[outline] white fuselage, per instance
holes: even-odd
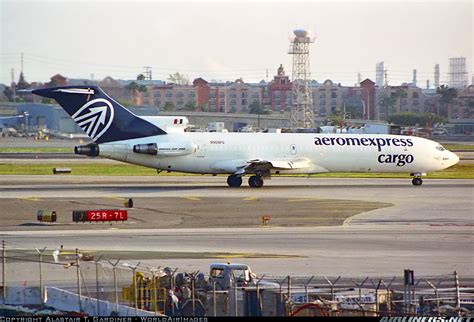
[[[457,163],[460,159],[453,153],[444,149],[436,142],[418,137],[386,135],[336,134],[261,133],[174,133],[144,138],[99,144],[99,156],[162,170],[196,173],[206,173],[210,174],[223,173],[233,174],[252,160],[289,161],[305,160],[310,166],[289,170],[272,170],[271,173],[302,173],[306,174],[326,172],[390,172],[423,173],[445,169]],[[148,155],[133,152],[133,146],[137,144],[156,143],[158,147],[167,147],[164,155]]]

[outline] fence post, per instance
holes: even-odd
[[[82,292],[81,282],[80,275],[80,271],[79,254],[79,250],[77,247],[75,250],[76,258],[76,262],[77,270],[76,268],[77,278],[77,284],[79,304],[79,312],[82,312],[82,304],[81,300]]]
[[[257,281],[256,286],[256,293],[257,291],[256,297],[257,295],[258,312],[259,315],[257,316],[261,316],[262,315],[263,305],[263,301],[261,304],[260,293],[260,288],[259,290],[260,283],[265,276],[265,274]]]
[[[216,282],[217,281],[213,280],[213,316],[216,317],[217,315],[217,311],[216,304],[217,306],[216,291]]]
[[[335,282],[331,282],[325,275],[324,277],[325,279],[330,286],[331,290],[331,298],[333,302],[335,300],[334,287],[337,282],[338,282],[341,277],[342,276],[338,276],[334,281]]]
[[[175,268],[171,274],[171,282],[170,284],[174,295],[175,289],[175,274],[178,270],[178,268]],[[173,318],[175,315],[175,305],[173,300],[172,302],[172,312]]]
[[[459,280],[457,271],[454,271],[455,292],[455,303],[458,317],[459,316],[461,315],[460,304],[460,295]]]
[[[35,249],[37,252],[39,256],[39,273],[40,291],[40,297],[43,304],[44,302],[44,292],[43,273],[42,264],[43,260],[42,256],[44,252],[46,249],[46,247],[44,247],[44,248],[40,250],[36,248]]]
[[[366,277],[362,282],[363,283],[358,283],[353,279],[351,279],[354,285],[358,287],[358,289],[359,303],[360,303],[362,299],[362,292],[361,290],[362,288],[369,278],[370,277]]]
[[[304,284],[305,290],[305,302],[308,303],[309,303],[309,297],[308,286],[311,282],[315,276],[314,275]],[[307,316],[310,316],[310,310],[306,310],[307,314]]]
[[[99,262],[103,256],[102,254],[98,259],[94,261],[95,263],[96,282],[96,291],[97,309],[97,315],[100,316],[100,296],[99,277],[98,269],[99,265]]]
[[[2,278],[3,294],[3,298],[4,304],[6,304],[7,294],[7,290],[6,281],[7,277],[6,268],[6,251],[5,240],[2,240]]]
[[[115,312],[119,313],[119,307],[118,290],[116,273],[116,269],[121,259],[118,259],[115,263],[115,264],[110,261],[108,261],[111,266],[113,267],[112,272],[113,270],[114,289],[114,296],[115,308]]]
[[[237,285],[235,276],[233,280],[234,294],[234,316],[237,317],[238,315],[238,307],[237,290]]]
[[[191,283],[191,289],[192,303],[193,315],[196,316],[196,311],[195,294],[195,274],[192,274]]]

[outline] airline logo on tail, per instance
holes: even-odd
[[[95,141],[103,135],[108,129],[112,123],[114,116],[114,109],[112,104],[107,100],[102,98],[98,98],[88,102],[82,106],[79,110],[72,115],[72,117],[76,122],[84,131],[89,137]]]

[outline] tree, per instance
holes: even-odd
[[[148,89],[148,87],[144,85],[139,85],[138,87],[138,91],[143,93],[147,93]]]
[[[171,84],[172,83],[179,85],[187,85],[189,84],[189,80],[185,75],[181,74],[178,72],[169,75],[168,80]]]
[[[175,110],[176,107],[175,106],[173,102],[166,102],[163,108],[164,111],[171,111]]]
[[[139,74],[138,76],[137,74],[137,80],[145,80],[146,78],[143,74]]]
[[[271,110],[267,109],[261,104],[256,100],[254,100],[249,106],[249,113],[251,114],[266,115],[271,114]]]
[[[13,101],[13,97],[14,93],[12,89],[10,88],[12,87],[6,86],[3,91],[3,95],[8,99],[8,101],[12,102]]]
[[[382,110],[383,110],[385,114],[385,118],[388,119],[388,118],[393,112],[394,106],[397,100],[397,98],[395,95],[391,95],[386,93],[382,98],[380,102],[380,106]]]
[[[392,115],[388,118],[388,122],[404,126],[414,126],[418,125],[420,126],[424,126],[428,124],[439,123],[447,123],[447,119],[431,113],[427,113],[419,114],[411,112],[403,112]]]
[[[131,91],[137,91],[139,89],[139,85],[135,82],[132,82],[125,86],[126,88],[127,89]]]
[[[184,106],[184,110],[187,111],[194,111],[196,110],[196,106],[194,101],[191,101],[187,102]]]
[[[439,104],[441,108],[441,111],[438,111],[438,115],[444,116],[448,117],[448,110],[453,101],[457,96],[457,90],[454,88],[450,88],[446,85],[442,85],[437,89],[437,93],[441,96]]]
[[[344,126],[344,117],[343,112],[339,111],[338,111],[328,116],[327,121],[333,125],[342,126]]]

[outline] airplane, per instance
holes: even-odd
[[[413,178],[411,183],[415,186],[422,186],[422,177],[428,172],[443,170],[458,163],[459,157],[436,142],[421,137],[374,134],[275,133],[224,133],[186,132],[170,131],[149,118],[137,116],[110,97],[98,86],[65,86],[32,90],[34,94],[56,100],[94,142],[75,147],[75,153],[92,157],[102,157],[166,171],[202,174],[228,174],[227,183],[229,187],[241,187],[244,175],[249,175],[248,183],[250,187],[259,188],[264,185],[264,179],[270,179],[272,175],[285,174],[310,174],[334,172],[390,172],[409,173]]]

